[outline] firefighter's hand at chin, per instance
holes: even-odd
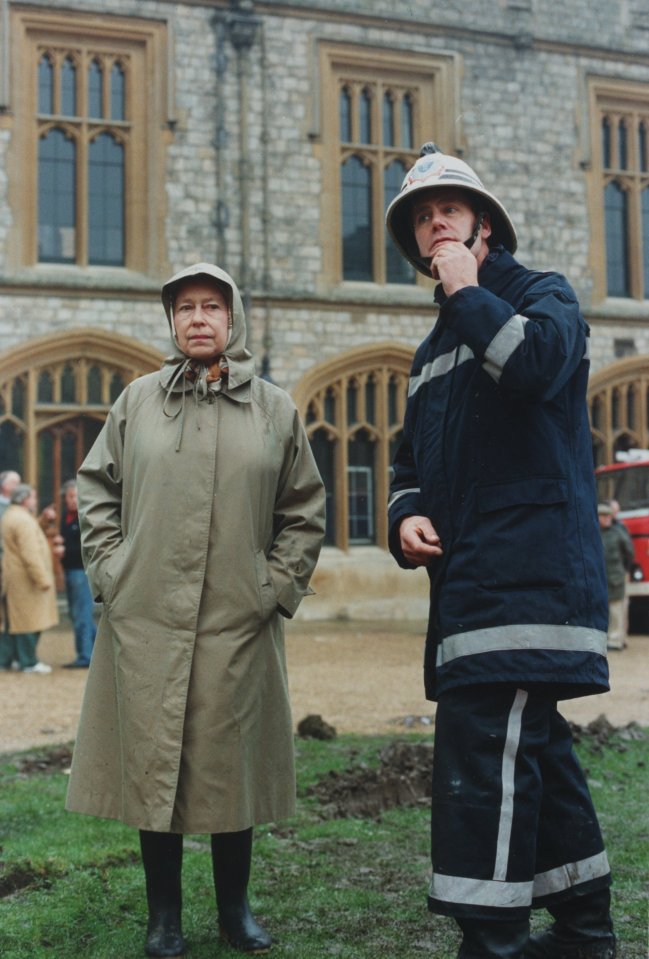
[[[440,245],[433,254],[431,262],[431,271],[433,278],[441,281],[445,293],[449,296],[466,286],[478,286],[478,265],[476,257],[463,243],[452,241]]]
[[[442,549],[440,539],[428,518],[424,516],[408,516],[403,519],[400,525],[399,530],[401,549],[406,560],[415,566],[425,566],[434,558],[442,555]]]

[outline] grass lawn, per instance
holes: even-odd
[[[330,772],[362,764],[377,766],[379,750],[394,738],[342,736],[329,742],[297,740],[299,808],[297,816],[289,822],[257,829],[251,891],[252,907],[277,941],[271,954],[276,959],[415,959],[455,959],[459,942],[453,921],[429,915],[426,908],[429,830],[427,804],[390,810],[373,819],[324,819],[318,802],[306,793],[307,787]],[[68,776],[41,751],[27,755],[44,757],[43,770],[24,771],[25,754],[0,757],[0,951],[2,959],[128,959],[142,956],[146,914],[137,832],[120,824],[64,813],[63,805]],[[614,876],[614,918],[620,942],[618,959],[647,959],[647,875],[649,871],[647,802],[649,738],[624,740],[614,737],[601,747],[587,737],[578,747],[600,817]],[[184,867],[184,929],[188,942],[187,959],[234,959],[238,954],[217,939],[208,837],[186,837]]]

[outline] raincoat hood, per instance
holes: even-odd
[[[229,307],[232,327],[223,357],[228,369],[227,385],[223,389],[230,393],[248,383],[254,374],[254,362],[251,354],[246,348],[246,326],[242,300],[236,283],[228,273],[215,265],[203,262],[198,262],[176,273],[162,286],[161,297],[169,325],[174,353],[164,359],[161,375],[163,387],[174,392],[192,388],[192,384],[184,379],[180,371],[185,369],[189,358],[180,350],[175,335],[172,314],[173,297],[178,286],[182,281],[203,276],[215,280],[227,290]],[[205,369],[199,380],[203,380],[206,373]]]

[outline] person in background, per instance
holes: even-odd
[[[625,603],[628,574],[634,562],[634,550],[629,534],[620,522],[614,522],[614,508],[611,503],[599,503],[598,508],[598,517],[604,552],[608,591],[609,618],[607,640],[607,649],[612,650],[623,650],[626,645],[627,632]]]
[[[11,503],[3,515],[1,524],[3,544],[2,577],[7,618],[7,631],[13,648],[5,653],[6,659],[1,665],[6,668],[10,657],[18,662],[20,670],[26,673],[49,674],[52,668],[38,660],[36,654],[37,644],[42,631],[59,623],[56,599],[56,588],[49,543],[35,516],[37,504],[36,490],[26,484],[18,484],[11,495]]]
[[[465,162],[427,143],[387,211],[387,225],[398,250],[424,275],[437,281],[434,297],[438,311],[430,331],[414,355],[402,439],[396,456],[389,505],[389,547],[403,568],[426,567],[431,581],[430,612],[424,667],[427,698],[437,700],[432,791],[432,868],[429,909],[455,918],[463,934],[458,959],[614,959],[616,947],[610,912],[610,868],[585,776],[574,752],[570,727],[556,707],[559,700],[608,691],[606,579],[597,519],[591,436],[586,404],[589,332],[572,289],[562,274],[530,270],[513,258],[518,239],[506,209]],[[555,920],[547,930],[530,935],[530,908],[546,908]]]
[[[93,615],[94,603],[82,561],[78,506],[77,484],[75,480],[67,480],[62,487],[63,506],[60,525],[61,554],[60,559],[64,573],[66,592],[69,614],[74,630],[76,657],[74,661],[65,664],[64,668],[88,668],[96,635],[96,627]]]
[[[20,474],[13,470],[5,470],[0,473],[0,668],[5,669],[18,668],[18,663],[14,659],[15,644],[6,631],[6,615],[4,607],[4,592],[2,586],[2,546],[1,523],[4,513],[10,504],[11,493],[21,481]]]
[[[218,266],[200,262],[173,276],[162,288],[162,300],[175,351],[159,371],[134,380],[116,401],[99,436],[77,474],[83,556],[93,594],[103,605],[73,757],[67,806],[72,811],[116,819],[139,829],[149,914],[144,951],[150,956],[178,956],[186,949],[181,923],[183,833],[208,833],[210,837],[220,935],[237,950],[253,954],[268,952],[272,938],[251,912],[247,892],[251,866],[254,826],[293,815],[295,800],[293,740],[284,649],[283,619],[292,617],[307,592],[324,534],[324,490],[303,425],[287,392],[255,375],[252,355],[247,351],[244,308],[235,281]]]
[[[616,525],[628,539],[628,543],[633,554],[633,558],[628,569],[629,574],[632,575],[635,564],[635,551],[631,535],[625,523],[618,516],[620,509],[620,503],[614,498],[608,500],[612,510],[613,518],[613,525]],[[624,609],[624,629],[625,643],[629,628],[629,609],[630,599],[628,591],[625,583],[625,594],[623,603]]]

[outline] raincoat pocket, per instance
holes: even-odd
[[[266,621],[277,609],[278,600],[269,565],[266,556],[262,550],[256,550],[254,555],[255,561],[255,568],[260,604],[260,609],[262,621]]]
[[[126,564],[126,558],[128,554],[128,540],[123,540],[106,562],[102,578],[103,582],[101,598],[105,606],[109,606],[114,596],[119,580]]]

